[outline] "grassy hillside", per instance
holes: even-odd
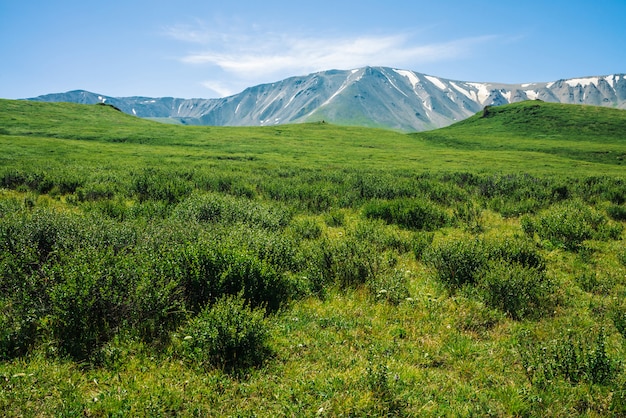
[[[0,415],[15,416],[623,416],[626,412],[626,237],[625,115],[624,111],[529,102],[494,108],[442,130],[410,135],[377,129],[334,126],[322,123],[253,128],[171,126],[127,116],[110,107],[0,100]]]
[[[539,152],[577,160],[614,165],[624,165],[626,157],[624,146],[626,139],[626,111],[615,109],[606,109],[593,106],[576,106],[534,101],[527,101],[499,107],[490,107],[472,117],[446,128],[418,135],[434,144],[468,150],[511,151]]]

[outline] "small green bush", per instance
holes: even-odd
[[[523,230],[529,235],[536,233],[540,238],[549,242],[554,246],[571,251],[578,251],[585,240],[596,239],[616,239],[622,231],[618,225],[609,225],[607,217],[578,200],[564,202],[556,205],[543,213],[533,217],[527,216],[521,220]]]
[[[411,240],[411,244],[412,250],[416,260],[421,260],[423,255],[428,248],[432,244],[434,237],[434,233],[425,231],[419,231],[414,233]]]
[[[449,289],[455,291],[469,285],[468,292],[478,295],[488,306],[498,309],[516,319],[538,316],[550,310],[555,302],[553,298],[554,283],[545,276],[545,264],[543,258],[535,247],[529,241],[509,238],[488,241],[470,237],[463,237],[459,239],[444,241],[433,247],[428,248],[424,255],[424,262],[435,270],[436,277]]]
[[[380,251],[389,250],[395,250],[402,254],[411,250],[411,242],[408,236],[396,228],[390,227],[380,220],[366,220],[358,223],[352,228],[348,229],[347,233],[352,237],[358,241],[370,243]]]
[[[330,273],[336,283],[342,288],[349,288],[364,284],[377,274],[379,266],[378,255],[372,245],[352,238],[348,238],[332,244],[328,246],[325,255],[327,266],[327,272]]]
[[[192,188],[188,178],[188,173],[182,173],[171,171],[166,171],[153,168],[148,168],[139,173],[131,173],[132,179],[132,184],[131,189],[141,202],[148,200],[152,200],[163,201],[170,204],[179,202],[191,194]]]
[[[291,228],[296,236],[302,239],[315,239],[319,238],[322,234],[322,228],[314,219],[306,218],[291,222]]]
[[[249,308],[241,297],[231,295],[220,298],[213,306],[208,306],[181,329],[182,341],[182,355],[187,359],[205,367],[212,367],[221,368],[230,372],[260,365],[271,353],[268,343],[269,333],[263,310]]]
[[[530,240],[517,238],[504,238],[500,239],[495,239],[485,242],[485,248],[488,253],[489,260],[502,260],[520,265],[527,268],[532,268],[540,270],[545,270],[545,262],[544,258],[539,251],[536,244]]]
[[[547,277],[542,269],[525,267],[518,263],[498,262],[490,262],[483,271],[478,281],[478,291],[487,305],[497,309],[509,315],[516,320],[528,318],[538,318],[551,311],[554,305],[554,299],[553,295],[555,288],[554,282]]]
[[[331,209],[325,216],[325,223],[330,227],[342,227],[345,223],[345,214],[341,211],[337,209]]]
[[[228,242],[230,247],[236,249],[243,250],[255,255],[259,260],[268,263],[278,272],[296,271],[300,266],[297,257],[299,245],[299,240],[294,237],[290,234],[286,234],[282,231],[270,230],[263,228],[240,224],[225,229],[222,233],[216,235],[215,239],[222,242]]]
[[[609,295],[616,285],[613,279],[609,276],[599,273],[593,269],[584,269],[575,276],[576,281],[583,291],[601,295]]]
[[[534,213],[543,206],[542,203],[533,198],[527,198],[517,201],[501,196],[490,198],[487,203],[487,207],[492,210],[499,213],[506,218],[511,218],[519,216],[523,214]]]
[[[478,239],[466,238],[461,239],[451,240],[442,242],[435,246],[430,247],[424,254],[424,260],[426,264],[435,269],[437,278],[448,288],[453,290],[458,289],[467,284],[475,284],[479,273],[485,266],[489,258],[489,252],[484,242]]]
[[[457,205],[454,210],[454,217],[463,224],[465,229],[470,232],[477,233],[483,231],[482,220],[482,210],[477,205],[470,201],[468,201]]]
[[[221,296],[240,294],[251,306],[263,306],[272,311],[276,310],[289,299],[292,293],[291,283],[284,274],[279,273],[268,263],[258,259],[255,255],[245,251],[235,250],[223,245],[199,242],[184,245],[177,249],[171,249],[175,265],[180,269],[180,282],[185,299],[187,308],[195,312],[199,311],[207,304],[212,303]]]
[[[556,378],[562,378],[574,385],[583,382],[602,385],[608,384],[616,378],[620,370],[619,363],[608,355],[606,348],[606,336],[604,330],[592,330],[591,332],[579,333],[570,332],[561,334],[556,338],[542,342],[525,332],[520,336],[517,348],[524,369],[531,384],[546,387]]]
[[[61,354],[68,355],[74,359],[85,360],[98,348],[112,337],[130,312],[128,302],[128,295],[135,288],[130,282],[123,283],[111,269],[116,264],[111,253],[99,254],[91,248],[78,252],[64,255],[62,262],[50,267],[46,274],[54,285],[42,290],[50,299],[48,322],[54,342]]]
[[[626,206],[622,205],[613,204],[606,209],[607,213],[613,220],[620,221],[626,221]]]
[[[385,274],[397,261],[396,256],[391,252],[382,250],[370,241],[361,239],[354,235],[354,231],[350,231],[347,235],[337,239],[323,238],[319,241],[303,247],[303,256],[306,261],[305,271],[311,282],[312,291],[319,294],[325,286],[334,285],[342,289],[355,288],[374,280],[381,274]]]
[[[28,306],[28,301],[22,301],[27,304],[22,303],[17,306],[9,300],[0,300],[0,361],[12,359],[26,354],[35,344],[37,340],[37,330],[38,322],[32,307]]]
[[[216,224],[225,223],[229,224],[238,223],[244,223],[248,225],[274,230],[283,228],[290,222],[292,214],[281,205],[264,203],[244,198],[218,194],[195,194],[177,205],[173,213],[173,217],[181,221],[209,222]]]
[[[434,230],[450,224],[451,219],[447,212],[428,200],[416,198],[411,199],[399,199],[387,201],[383,200],[369,201],[363,208],[363,214],[366,218],[381,219],[390,224],[396,224],[407,229],[418,230]]]
[[[261,261],[253,255],[245,252],[235,251],[228,251],[220,255],[222,268],[218,280],[218,295],[232,295],[240,293],[245,300],[254,307],[263,306],[270,311],[275,311],[289,299],[292,293],[291,283],[284,274],[279,273],[267,263]]]

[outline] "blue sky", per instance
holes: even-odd
[[[0,0],[0,98],[24,98],[49,93],[81,89],[112,96],[191,97],[212,98],[238,93],[246,87],[328,69],[351,69],[368,65],[401,68],[456,80],[522,83],[626,72],[626,0],[564,1],[558,0],[436,1],[334,1],[318,0],[310,2],[277,1],[109,0],[104,1],[44,0]]]

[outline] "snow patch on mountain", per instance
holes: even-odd
[[[580,85],[584,87],[588,86],[591,84],[597,85],[599,81],[598,77],[589,77],[587,78],[581,78],[565,80],[565,83],[572,87],[576,87]]]
[[[418,84],[420,84],[420,80],[412,71],[395,69],[393,70],[400,75],[405,77],[408,79],[412,86],[414,90],[415,90]]]
[[[457,83],[453,82],[450,82],[450,85],[455,89],[464,95],[468,98],[472,100],[477,100],[475,91],[471,91],[461,88]]]
[[[447,88],[443,82],[439,79],[437,77],[425,75],[426,80],[427,79],[437,87],[442,90],[446,90]]]
[[[525,90],[524,92],[529,100],[535,100],[537,99],[539,95],[537,91],[533,90]]]
[[[490,96],[491,92],[486,84],[480,83],[469,83],[467,84],[478,90],[477,94],[479,103],[484,104]]]

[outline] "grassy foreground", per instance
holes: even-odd
[[[245,128],[171,126],[129,117],[109,107],[0,100],[0,413],[5,416],[617,416],[626,414],[626,250],[624,245],[626,214],[626,112],[600,108],[528,102],[489,109],[447,129],[409,135],[383,130],[316,124]]]

